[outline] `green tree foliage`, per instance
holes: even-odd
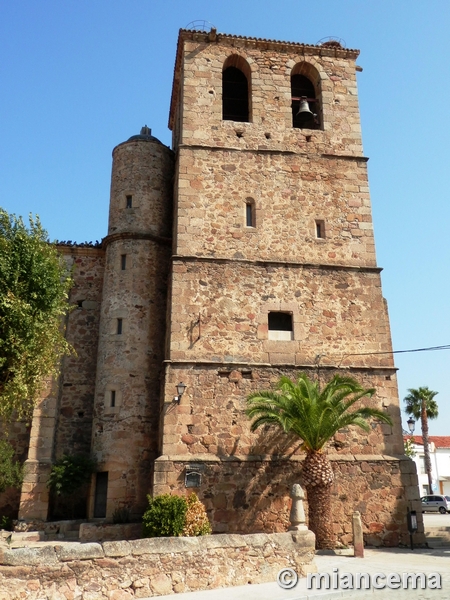
[[[23,471],[22,464],[14,459],[14,450],[11,444],[5,440],[0,440],[0,493],[4,492],[9,487],[15,487],[17,488],[21,486],[23,478]],[[0,523],[0,528],[2,527]]]
[[[54,245],[48,243],[47,233],[42,227],[38,218],[30,216],[28,229],[20,217],[10,215],[0,207],[0,418],[9,420],[14,412],[20,418],[29,416],[47,377],[57,374],[60,356],[70,352],[71,348],[64,337],[63,318],[69,312],[68,295],[72,282],[63,259],[58,254]]]
[[[96,462],[90,458],[84,455],[72,455],[64,454],[61,458],[56,461],[52,466],[48,484],[49,489],[57,495],[67,496],[68,497],[72,496],[82,488],[82,486],[89,482],[91,475],[96,470]]]
[[[367,432],[371,430],[367,420],[373,418],[392,425],[390,417],[380,410],[362,405],[359,401],[374,394],[375,389],[364,389],[354,378],[335,375],[321,390],[318,382],[313,381],[304,373],[299,375],[296,383],[285,377],[281,377],[276,391],[262,391],[251,394],[248,398],[247,416],[254,419],[251,426],[252,432],[261,426],[270,425],[280,428],[288,434],[293,434],[303,442],[301,447],[306,453],[302,471],[302,480],[306,487],[308,496],[309,526],[316,536],[316,547],[321,548],[332,548],[335,544],[331,506],[331,487],[335,477],[330,462],[323,449],[327,442],[341,429],[353,425]]]

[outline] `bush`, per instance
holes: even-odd
[[[194,492],[188,498],[166,494],[154,497],[148,496],[149,503],[149,507],[143,516],[143,537],[149,537],[182,536],[194,536],[205,535],[211,533],[211,527],[207,517],[205,508]]]
[[[131,520],[131,513],[130,509],[126,506],[122,506],[124,507],[119,507],[115,509],[112,516],[113,522],[115,524],[122,524],[129,523]]]
[[[149,507],[143,516],[143,537],[149,537],[180,536],[183,531],[187,509],[187,503],[185,497],[173,496],[167,494],[154,497],[148,496],[149,503]]]
[[[23,468],[21,463],[14,460],[14,449],[10,443],[5,440],[0,440],[0,493],[4,492],[9,487],[19,488],[21,486],[23,478]]]
[[[70,496],[79,491],[82,486],[90,481],[91,474],[95,471],[96,463],[90,458],[83,455],[72,455],[64,454],[62,458],[58,459],[52,466],[48,484],[49,489],[57,495]]]
[[[200,501],[195,493],[191,493],[187,499],[187,505],[186,520],[182,535],[185,536],[198,536],[211,534],[212,529],[208,519],[205,507],[201,501]]]

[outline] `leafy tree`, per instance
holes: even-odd
[[[330,461],[323,451],[325,445],[339,429],[354,425],[368,432],[370,428],[367,419],[374,418],[385,423],[392,424],[390,417],[380,410],[362,406],[355,408],[354,404],[364,397],[370,397],[375,393],[375,389],[365,389],[353,378],[336,375],[321,390],[318,382],[313,381],[304,373],[300,374],[296,384],[287,377],[281,377],[276,391],[260,391],[252,394],[247,398],[248,406],[246,413],[253,421],[251,427],[252,431],[263,425],[274,425],[289,434],[293,434],[303,441],[301,448],[307,453],[303,465],[302,478],[307,490],[309,513],[309,527],[316,534],[316,548],[334,548],[335,539],[331,509],[331,487],[334,479],[334,475]]]
[[[56,512],[63,510],[68,512],[65,518],[74,518],[77,505],[83,500],[83,488],[89,483],[92,473],[95,472],[97,465],[96,461],[87,456],[80,454],[73,455],[69,454],[65,454],[55,462],[52,466],[47,486],[56,497]]]
[[[14,449],[10,443],[5,440],[0,440],[0,493],[2,493],[9,487],[13,487],[17,488],[21,486],[23,478],[23,471],[22,464],[18,461],[14,460]]]
[[[434,399],[438,392],[433,391],[426,387],[421,387],[417,389],[408,389],[408,395],[403,399],[406,405],[405,410],[407,414],[411,416],[417,421],[420,419],[421,423],[422,434],[424,450],[425,468],[428,477],[429,487],[429,493],[432,493],[432,469],[431,465],[428,419],[434,419],[438,417],[438,407],[437,403]]]
[[[14,411],[20,419],[29,416],[47,377],[57,374],[60,357],[72,351],[64,336],[63,317],[69,312],[68,293],[72,283],[63,259],[58,254],[55,246],[48,242],[47,233],[42,227],[38,218],[30,216],[28,229],[20,217],[9,214],[0,207],[0,418],[10,419]]]

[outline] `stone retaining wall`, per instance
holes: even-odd
[[[302,574],[316,570],[313,562],[315,539],[311,531],[289,533],[240,535],[215,535],[198,538],[160,538],[90,543],[43,544],[39,546],[13,549],[3,548],[0,552],[0,600],[17,600],[21,598],[36,600],[47,598],[54,600],[101,600],[123,600],[181,592],[274,581],[279,570],[284,567],[292,567]]]

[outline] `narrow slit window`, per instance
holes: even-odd
[[[110,395],[110,407],[114,408],[116,405],[116,392],[115,390],[111,390]]]
[[[269,340],[288,341],[293,339],[293,318],[291,313],[287,312],[278,312],[269,312],[268,317],[268,326]]]
[[[321,239],[325,238],[325,224],[323,220],[316,220],[315,223],[316,234],[316,238]]]
[[[122,334],[123,328],[123,320],[122,318],[118,318],[117,321],[117,334]]]
[[[127,256],[128,255],[124,254],[122,255],[121,256],[121,270],[126,270],[127,262]]]
[[[246,226],[249,227],[255,227],[254,203],[250,201],[246,201]]]
[[[126,207],[127,209],[132,208],[132,195],[127,195],[126,198]]]

